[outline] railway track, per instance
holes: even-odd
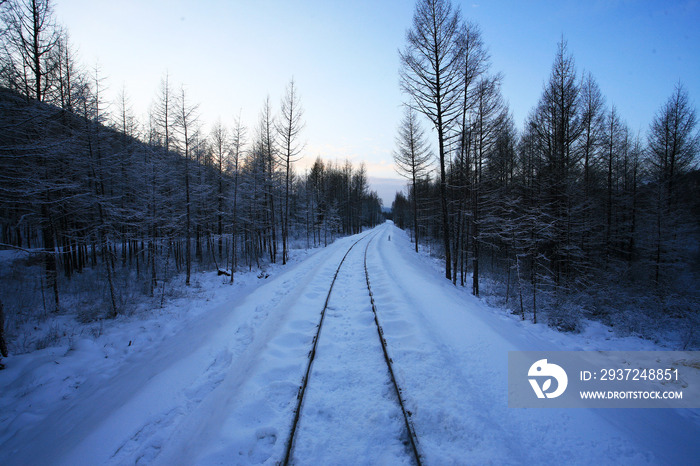
[[[309,352],[307,366],[299,388],[295,410],[285,446],[285,454],[283,460],[279,464],[287,465],[292,463],[297,439],[300,435],[299,428],[305,410],[308,388],[314,384],[314,364],[319,354],[319,342],[322,338],[334,340],[338,337],[332,334],[330,329],[324,337],[324,325],[327,321],[327,311],[334,308],[330,305],[335,301],[342,302],[340,298],[331,298],[335,289],[337,293],[350,291],[335,286],[341,272],[346,275],[345,287],[352,287],[351,294],[358,291],[359,286],[358,276],[362,275],[363,288],[362,293],[366,295],[369,306],[355,306],[351,309],[345,309],[346,312],[351,311],[364,314],[371,307],[371,319],[379,344],[374,343],[366,345],[363,349],[370,351],[379,351],[370,346],[380,347],[386,371],[374,371],[377,377],[381,377],[385,379],[382,383],[390,386],[390,395],[384,395],[385,399],[390,397],[400,410],[402,443],[405,448],[406,454],[410,456],[413,463],[420,466],[422,462],[418,440],[411,418],[411,412],[406,406],[403,391],[396,378],[393,364],[381,324],[371,285],[369,273],[367,266],[367,257],[369,246],[378,234],[370,233],[355,241],[348,249],[337,267],[323,306]],[[361,242],[366,240],[361,262],[356,259],[354,268],[346,261],[353,250]],[[354,285],[348,278],[352,274],[354,274]]]

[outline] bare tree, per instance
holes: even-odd
[[[590,201],[592,185],[592,173],[594,164],[599,154],[599,151],[602,145],[602,135],[604,124],[604,113],[605,99],[602,94],[598,85],[591,73],[587,73],[584,77],[581,86],[581,122],[582,130],[580,149],[582,155],[584,174],[584,193],[585,203]]]
[[[620,161],[627,150],[627,141],[628,129],[622,121],[614,104],[607,114],[605,120],[605,125],[603,133],[604,150],[602,155],[605,162],[606,184],[605,209],[605,245],[606,267],[613,250],[613,245],[614,225],[613,212],[618,210],[616,203],[617,198],[616,194],[620,169]]]
[[[151,271],[150,275],[149,294],[152,296],[157,285],[157,265],[156,260],[159,225],[165,213],[160,211],[168,207],[161,199],[159,188],[167,177],[162,171],[164,164],[159,163],[159,155],[161,160],[167,160],[170,149],[172,127],[176,111],[174,98],[169,81],[168,73],[162,79],[156,101],[150,113],[149,123],[148,142],[150,147],[148,161],[150,166],[149,201],[149,228],[148,257]]]
[[[156,127],[164,153],[167,155],[170,150],[172,128],[176,114],[174,94],[173,94],[169,80],[169,75],[166,71],[165,75],[161,80],[159,92],[154,110],[154,115]]]
[[[83,76],[79,69],[73,52],[69,42],[69,37],[67,32],[62,32],[56,45],[55,53],[57,60],[55,70],[55,76],[58,95],[58,103],[62,109],[71,112],[76,108],[77,102],[80,95],[81,87],[85,85]]]
[[[543,92],[535,112],[528,119],[528,130],[532,130],[539,156],[543,158],[546,195],[544,200],[554,220],[553,227],[554,240],[548,247],[547,253],[552,263],[556,283],[569,276],[572,270],[574,254],[579,254],[573,243],[572,229],[575,225],[571,220],[576,201],[580,194],[576,181],[579,177],[577,172],[580,153],[576,149],[582,130],[580,114],[580,87],[577,81],[574,59],[567,51],[566,41],[561,40],[558,47],[549,80],[544,87]]]
[[[289,235],[289,216],[290,180],[292,169],[292,164],[300,160],[304,144],[299,141],[300,134],[304,127],[302,119],[303,113],[293,78],[287,86],[286,93],[281,106],[280,118],[277,123],[277,129],[279,136],[279,144],[281,148],[279,155],[285,170],[285,203],[282,230],[282,238],[283,248],[282,259],[284,265],[288,259],[289,251],[288,239]]]
[[[676,191],[679,178],[682,174],[695,167],[697,154],[700,150],[700,133],[696,128],[697,122],[696,111],[690,102],[687,91],[682,84],[678,82],[672,94],[654,118],[650,126],[648,137],[649,155],[648,159],[657,188],[656,215],[655,279],[657,286],[660,284],[661,272],[667,242],[674,236],[669,230],[672,225],[679,202]]]
[[[593,210],[597,204],[594,198],[596,171],[603,147],[603,135],[605,123],[605,100],[599,87],[590,71],[582,78],[580,99],[581,111],[581,136],[578,148],[583,165],[583,187],[582,222],[581,246],[588,255],[594,250],[592,242],[595,242],[593,231],[597,230],[596,225],[598,221]]]
[[[653,167],[656,180],[662,187],[667,209],[671,209],[676,201],[675,196],[675,184],[679,175],[694,167],[697,155],[700,150],[700,133],[696,130],[697,120],[696,111],[689,100],[688,92],[680,81],[675,87],[672,94],[654,118],[650,126],[648,141],[650,153],[649,161]]]
[[[5,338],[5,316],[2,301],[0,301],[0,356],[4,357],[8,357],[8,351],[7,344]],[[0,363],[0,369],[4,369],[4,365]]]
[[[432,122],[437,131],[438,139],[440,174],[440,198],[442,214],[442,230],[445,252],[445,277],[451,279],[450,232],[450,223],[447,200],[446,164],[448,133],[449,128],[459,113],[459,90],[462,84],[460,44],[459,43],[460,31],[459,10],[453,10],[450,0],[419,0],[414,13],[412,28],[407,31],[406,38],[407,44],[405,50],[400,52],[401,68],[401,87],[412,99],[413,105]]]
[[[136,187],[131,178],[135,169],[133,157],[136,145],[136,123],[125,88],[122,88],[117,98],[117,109],[113,117],[112,126],[119,134],[118,156],[119,174],[121,181],[118,185],[119,189],[120,209],[122,221],[119,227],[122,238],[122,265],[126,266],[127,254],[132,260],[134,247],[129,243],[134,239],[129,236],[135,233],[136,226],[133,221],[139,214],[139,209],[136,202]]]
[[[233,173],[233,188],[232,223],[232,247],[231,270],[231,276],[230,283],[233,284],[234,280],[234,273],[237,263],[236,235],[238,234],[238,199],[239,195],[238,191],[242,156],[245,143],[245,135],[246,129],[241,123],[240,114],[234,125],[233,130],[231,148],[231,155],[230,160]]]
[[[461,283],[464,284],[465,263],[470,241],[469,231],[473,228],[473,217],[467,212],[471,208],[474,176],[473,171],[474,162],[472,158],[473,130],[472,120],[478,103],[478,90],[475,86],[482,75],[489,69],[489,56],[478,25],[471,22],[465,22],[460,27],[458,38],[459,53],[460,57],[458,66],[461,77],[460,102],[460,111],[455,126],[457,141],[457,150],[452,166],[450,183],[456,203],[455,219],[453,229],[453,269],[452,282],[456,285],[458,267],[461,261],[460,273]]]
[[[213,150],[214,161],[217,177],[217,192],[216,196],[217,202],[217,211],[216,215],[218,242],[218,250],[219,258],[222,258],[223,250],[223,230],[224,202],[225,198],[224,189],[225,164],[226,160],[229,155],[229,135],[227,130],[223,125],[220,120],[217,120],[212,129],[210,137]]]
[[[261,225],[268,234],[265,235],[271,262],[276,262],[278,248],[277,237],[277,231],[275,213],[275,192],[278,151],[277,136],[275,129],[276,123],[273,115],[269,94],[265,101],[261,112],[257,136],[260,155],[262,156],[262,172],[263,178],[260,180],[264,194],[263,196],[264,202],[262,213],[263,213],[263,220]]]
[[[59,41],[60,36],[59,31],[54,21],[52,4],[51,0],[14,0],[2,5],[2,19],[6,26],[6,40],[9,45],[9,51],[16,66],[21,66],[21,72],[17,71],[17,75],[22,76],[23,91],[26,96],[34,98],[39,101],[44,101],[52,84],[47,78],[58,64],[57,54],[53,53]]]
[[[415,239],[415,252],[419,251],[418,189],[418,182],[428,171],[430,162],[433,156],[431,152],[423,130],[420,125],[415,111],[410,107],[406,107],[403,119],[400,125],[396,139],[397,150],[393,154],[397,172],[410,181],[413,193],[412,199],[413,223]]]
[[[475,296],[479,296],[479,268],[480,244],[483,240],[480,236],[480,225],[485,194],[485,182],[483,178],[489,158],[498,140],[499,135],[507,118],[508,112],[500,91],[501,75],[482,77],[476,85],[475,105],[472,135],[474,147],[474,177],[472,193],[472,206],[473,238],[472,242],[473,256],[472,292]]]
[[[185,210],[186,208],[185,239],[186,285],[190,286],[191,264],[191,204],[190,200],[191,196],[190,187],[190,157],[193,135],[196,131],[195,127],[198,117],[197,112],[198,106],[189,104],[187,100],[184,86],[182,86],[179,102],[179,109],[176,119],[176,129],[180,133],[181,153],[184,157]]]

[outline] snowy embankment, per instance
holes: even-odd
[[[51,348],[16,357],[0,375],[0,464],[274,464],[283,458],[298,391],[317,324],[337,265],[357,236],[338,241],[285,268],[275,268],[269,279],[259,280],[248,274],[232,287],[211,276],[204,286],[211,286],[212,299],[180,302],[189,312],[167,310],[147,320],[119,319],[104,329],[102,336],[77,338],[69,347]],[[694,463],[700,456],[700,416],[697,410],[528,410],[507,408],[507,352],[513,350],[654,349],[633,339],[605,339],[600,331],[578,335],[561,334],[542,325],[533,325],[488,307],[434,273],[427,257],[414,253],[405,234],[390,223],[378,227],[368,252],[368,269],[380,320],[414,424],[424,464],[567,464]],[[372,320],[362,264],[366,236],[349,255],[332,293],[299,425],[293,458],[300,464],[398,464],[411,462],[402,444],[400,412],[393,402]]]
[[[526,350],[623,350],[654,349],[650,343],[634,338],[615,339],[604,334],[599,326],[580,335],[562,334],[544,325],[535,325],[486,306],[463,289],[455,287],[436,273],[426,273],[430,258],[411,253],[408,238],[404,232],[391,226],[370,246],[369,271],[386,338],[403,384],[424,454],[430,464],[480,464],[494,462],[500,464],[589,464],[694,463],[700,456],[700,413],[696,410],[670,410],[509,409],[507,399],[507,351]]]
[[[214,272],[199,275],[194,281],[205,290],[176,301],[151,313],[107,322],[96,336],[76,328],[69,344],[11,357],[5,370],[0,372],[0,464],[76,464],[123,463],[152,460],[160,453],[161,445],[173,432],[175,426],[221,384],[232,366],[242,371],[255,355],[261,323],[276,320],[266,318],[290,287],[308,275],[335,250],[335,246],[305,254],[302,250],[295,253],[304,261],[284,267],[272,266],[269,279],[257,279],[256,272],[238,274],[232,287]]]

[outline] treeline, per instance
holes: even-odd
[[[692,319],[692,326],[698,326],[698,248],[700,236],[700,202],[697,157],[700,144],[696,112],[681,82],[659,109],[645,135],[632,133],[614,105],[608,104],[591,73],[579,74],[564,41],[558,45],[552,69],[538,102],[527,117],[522,131],[518,131],[500,89],[500,76],[491,72],[487,51],[477,25],[464,21],[448,0],[419,0],[402,58],[401,83],[408,98],[406,114],[399,129],[395,159],[400,172],[410,180],[408,196],[398,193],[393,205],[394,221],[401,227],[411,228],[416,238],[439,239],[447,278],[464,286],[470,273],[472,293],[480,295],[480,277],[485,272],[505,284],[505,297],[518,312],[538,320],[538,310],[547,309],[547,320],[556,327],[575,329],[580,312],[570,312],[572,297],[602,289],[614,302],[614,295],[633,288],[654,298],[659,315]],[[436,129],[437,167],[417,115],[425,116]],[[589,300],[584,306],[593,314],[608,312]]]
[[[234,272],[241,267],[251,268],[288,259],[291,240],[309,247],[327,243],[339,235],[356,233],[383,220],[378,196],[369,190],[364,166],[340,165],[317,160],[309,174],[296,174],[294,165],[302,156],[303,113],[294,81],[290,82],[276,116],[268,97],[251,133],[238,121],[230,128],[217,121],[206,134],[197,112],[197,106],[189,102],[184,85],[175,92],[167,75],[163,78],[146,122],[137,122],[124,92],[108,113],[101,89],[105,86],[98,70],[87,74],[75,61],[65,32],[53,21],[50,1],[13,0],[1,3],[3,29],[0,46],[0,236],[2,247],[26,249],[41,258],[45,271],[43,286],[51,297],[51,310],[60,310],[61,280],[70,280],[86,268],[99,270],[108,291],[109,315],[118,315],[122,306],[115,277],[126,277],[126,287],[142,284],[144,293],[154,296],[168,276],[182,271],[189,286],[193,263],[205,268],[214,267],[234,281]]]

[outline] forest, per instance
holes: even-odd
[[[540,96],[521,127],[516,123],[501,88],[504,77],[493,69],[481,29],[448,0],[419,0],[399,56],[399,83],[405,99],[403,120],[399,122],[394,155],[397,172],[407,179],[407,192],[397,192],[390,217],[413,236],[416,252],[421,244],[440,260],[447,280],[521,317],[566,331],[581,331],[583,319],[596,319],[625,334],[675,341],[682,348],[697,347],[700,341],[700,209],[698,157],[700,137],[695,106],[680,79],[652,116],[646,133],[634,133],[589,72],[580,72],[564,37],[553,49],[553,63]],[[369,188],[366,167],[318,159],[302,174],[294,169],[305,154],[304,113],[297,82],[290,80],[278,105],[265,98],[255,127],[246,128],[238,117],[233,125],[203,121],[184,84],[175,85],[167,72],[154,87],[154,99],[144,122],[134,116],[126,90],[112,103],[104,98],[107,77],[79,63],[67,30],[56,22],[51,0],[0,0],[0,248],[9,259],[13,251],[24,255],[0,272],[0,325],[15,342],[20,326],[67,312],[64,300],[81,302],[79,319],[89,322],[132,312],[145,296],[162,305],[181,278],[187,287],[196,271],[215,270],[233,284],[238,270],[264,270],[267,264],[287,262],[291,246],[314,247],[383,222],[381,200]]]
[[[700,175],[697,162],[700,141],[695,108],[682,82],[677,82],[666,102],[661,103],[645,134],[634,134],[614,105],[607,102],[592,73],[580,73],[564,38],[557,45],[551,70],[540,97],[519,131],[501,91],[502,76],[491,68],[488,49],[478,25],[465,19],[449,0],[420,0],[401,53],[400,81],[407,108],[396,138],[395,158],[399,172],[408,179],[408,194],[398,193],[392,206],[395,223],[411,230],[417,247],[422,242],[443,260],[445,277],[505,306],[521,316],[567,331],[579,331],[582,318],[593,318],[631,334],[653,339],[661,333],[674,333],[681,348],[696,347],[700,338],[700,241]],[[425,121],[431,130],[432,140],[425,135]]]
[[[199,117],[197,104],[189,101],[185,85],[175,87],[166,73],[157,89],[147,121],[137,121],[124,91],[116,103],[103,101],[104,79],[98,68],[87,70],[76,60],[67,32],[54,20],[51,0],[2,2],[0,54],[0,250],[29,252],[28,256],[2,271],[1,301],[9,337],[21,324],[64,311],[63,295],[83,295],[80,318],[89,321],[131,312],[141,296],[153,297],[162,305],[174,277],[183,276],[187,287],[193,271],[217,270],[233,284],[237,269],[264,269],[266,264],[287,261],[291,245],[308,248],[327,244],[338,236],[357,233],[384,220],[378,195],[368,189],[366,167],[317,159],[306,173],[297,173],[293,165],[304,156],[303,111],[296,83],[291,79],[278,109],[267,97],[263,104],[256,128],[247,129],[238,121],[232,128],[215,121],[208,131]]]

